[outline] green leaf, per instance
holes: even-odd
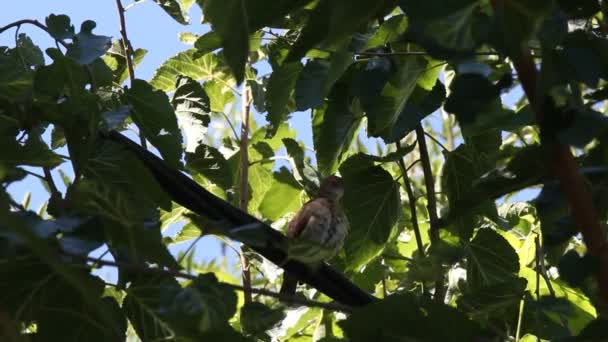
[[[98,184],[88,184],[92,187],[100,186],[103,190],[88,199],[94,202],[97,198],[107,200],[101,207],[106,205],[119,207],[124,204],[129,209],[124,216],[115,214],[114,210],[110,211],[109,218],[116,219],[122,223],[137,222],[138,218],[144,217],[150,210],[160,207],[166,210],[172,207],[170,200],[148,169],[137,159],[133,155],[117,144],[106,141],[98,146],[87,165],[83,170],[83,174],[87,176],[89,180]],[[130,199],[115,201],[104,199],[104,195],[114,195],[118,197],[125,196]],[[122,214],[122,209],[117,211]],[[77,183],[72,186],[78,187]]]
[[[163,275],[156,275],[152,276],[143,276],[132,282],[127,290],[127,295],[123,300],[122,310],[128,318],[137,334],[142,340],[149,341],[176,337],[176,333],[164,313],[160,311],[162,298],[169,296],[173,297],[173,294],[181,289],[179,285],[175,279],[169,276]]]
[[[347,69],[354,61],[352,52],[349,44],[341,44],[344,45],[336,49],[338,50],[330,55],[329,60],[317,59],[313,59],[309,60],[300,75],[296,84],[296,90],[295,97],[297,110],[302,111],[311,108],[317,109],[322,107],[325,98],[334,85]]]
[[[490,103],[498,99],[500,90],[485,77],[483,75],[471,73],[457,75],[457,76],[450,85],[450,95],[446,100],[445,107],[445,111],[455,114],[459,121],[464,125],[470,124],[476,121],[476,116],[490,105]]]
[[[400,140],[419,125],[423,119],[440,108],[442,103],[445,98],[446,92],[444,85],[440,82],[436,82],[431,91],[425,91],[421,86],[416,86],[402,110],[392,128],[387,132],[382,135],[385,142],[396,142]]]
[[[209,98],[212,112],[220,113],[224,112],[227,104],[234,101],[235,97],[232,91],[228,88],[224,86],[219,82],[215,81],[208,81],[204,83],[204,89]]]
[[[275,221],[288,212],[296,212],[301,206],[301,187],[290,172],[283,166],[279,171],[273,174],[273,183],[269,190],[266,193],[259,207],[260,213],[266,218],[272,221]]]
[[[347,262],[347,269],[356,271],[379,255],[383,251],[388,240],[396,226],[397,220],[399,216],[401,203],[399,195],[398,185],[389,173],[379,166],[375,166],[371,160],[359,154],[348,158],[340,167],[340,174],[344,177],[345,191],[342,201],[344,209],[350,223],[350,231],[344,246]]]
[[[210,100],[205,91],[199,83],[187,77],[178,76],[177,85],[171,101],[176,113],[180,127],[182,128],[186,137],[187,151],[194,151],[197,146],[204,140],[210,120],[209,114],[211,111]]]
[[[17,141],[11,138],[0,139],[2,145],[2,153],[0,153],[0,164],[11,166],[24,165],[33,166],[37,166],[53,168],[57,166],[63,162],[63,159],[58,155],[51,151],[45,143],[34,138],[30,138],[24,145],[19,144]]]
[[[193,33],[189,32],[180,32],[178,36],[179,40],[183,43],[189,45],[194,45],[197,40],[198,40],[199,36]]]
[[[20,241],[18,245],[11,245],[14,239],[9,239],[9,246],[3,238],[5,250],[11,258],[16,257],[14,262],[1,264],[0,275],[6,280],[0,286],[0,290],[9,295],[3,302],[4,309],[7,314],[25,322],[37,321],[36,338],[51,340],[66,338],[74,340],[82,337],[92,341],[117,340],[126,333],[126,322],[118,310],[117,304],[112,298],[102,299],[104,284],[100,279],[90,274],[85,263],[72,260],[67,264],[60,261],[54,235],[42,238],[48,221],[43,221],[31,212],[23,213],[10,213],[2,211],[1,216],[3,237],[9,234]],[[49,308],[54,308],[59,311],[49,314]],[[20,254],[13,254],[17,246]]]
[[[176,21],[180,24],[185,25],[189,23],[189,19],[185,11],[186,11],[189,6],[186,3],[183,10],[179,3],[184,1],[172,0],[154,0],[154,2],[158,4],[162,9]],[[191,0],[190,3],[191,5]]]
[[[285,314],[281,308],[273,309],[259,302],[254,302],[250,303],[246,303],[241,309],[241,325],[245,333],[256,335],[263,334],[265,331],[270,329],[285,318]]]
[[[85,65],[92,63],[95,59],[104,55],[111,46],[111,37],[95,35],[91,31],[97,26],[94,21],[87,20],[83,22],[79,33],[74,36],[72,44],[67,48],[66,56],[73,58],[80,64]]]
[[[302,64],[298,62],[282,64],[278,70],[273,70],[268,82],[266,96],[266,107],[268,111],[266,118],[270,125],[267,133],[267,137],[272,137],[276,132],[280,124],[286,121],[289,117],[289,103],[293,95],[297,79],[302,69]]]
[[[450,211],[449,216],[459,218],[453,222],[455,229],[463,240],[468,240],[471,236],[475,227],[475,215],[486,215],[492,217],[496,216],[496,209],[492,197],[480,191],[472,185],[485,173],[490,170],[485,164],[483,154],[473,145],[463,144],[446,155],[446,161],[443,168],[442,185],[443,191],[447,194]]]
[[[458,298],[458,308],[473,315],[489,315],[490,317],[499,318],[503,315],[507,314],[511,314],[518,310],[520,302],[523,298],[527,283],[526,279],[520,278],[513,278],[513,279],[487,286],[484,286],[470,290],[466,290],[462,297]]]
[[[158,90],[154,90],[151,85],[142,80],[135,80],[129,89],[125,91],[126,98],[133,107],[132,116],[133,120],[144,134],[160,152],[169,165],[175,168],[179,168],[182,149],[181,145],[182,141],[181,133],[177,125],[177,120],[167,96],[164,92]]]
[[[0,53],[0,99],[6,101],[16,101],[28,96],[32,89],[33,79],[31,73],[23,72],[23,66],[20,61],[16,50],[10,50],[10,53]]]
[[[495,15],[498,19],[498,23],[500,26],[500,34],[495,38],[499,43],[494,42],[492,43],[503,45],[510,56],[518,56],[521,52],[521,48],[531,39],[533,39],[538,30],[541,26],[540,23],[550,11],[554,2],[547,0],[532,1],[522,0],[514,0],[506,3],[502,6],[497,6]]]
[[[364,71],[360,72],[357,78],[355,95],[359,97],[368,118],[368,135],[379,137],[385,137],[390,135],[417,84],[417,79],[425,69],[426,61],[422,58],[413,57],[394,64],[388,58],[375,58],[369,61]],[[395,66],[396,70],[391,69]],[[379,74],[374,73],[378,70]]]
[[[589,144],[594,139],[605,133],[608,129],[608,117],[601,113],[590,109],[583,109],[573,114],[574,118],[573,122],[566,129],[562,130],[558,133],[558,140],[563,143],[571,145],[575,147],[582,148]]]
[[[329,62],[324,60],[310,59],[301,72],[296,84],[295,93],[296,109],[299,111],[303,111],[310,108],[319,108],[323,105],[325,96],[325,90],[323,86],[324,80],[329,70]]]
[[[121,39],[117,40],[114,40],[111,47],[101,59],[113,70],[113,82],[117,85],[121,85],[129,76],[128,66],[126,60],[126,55],[123,44]],[[132,52],[132,63],[135,69],[139,65],[147,53],[147,50],[139,48]]]
[[[200,144],[193,153],[186,152],[186,160],[187,166],[195,172],[200,173],[212,182],[217,185],[225,191],[229,189],[233,186],[233,181],[231,167],[225,158],[216,148],[202,144]]]
[[[366,50],[377,47],[383,47],[390,43],[397,41],[402,35],[408,27],[408,21],[406,15],[396,15],[391,17],[382,23],[374,33],[367,41],[365,46],[363,50]]]
[[[46,25],[48,29],[50,35],[54,38],[59,40],[70,39],[75,36],[75,28],[71,23],[70,18],[66,15],[60,15],[50,14],[45,20]]]
[[[212,29],[217,32],[221,39],[225,57],[238,84],[243,81],[249,50],[249,37],[248,18],[245,12],[245,0],[206,0],[204,11],[206,17],[212,25]]]
[[[391,5],[390,1],[338,0],[323,0],[319,2],[311,13],[307,22],[289,54],[287,61],[293,61],[298,60],[305,55],[307,51],[319,44],[323,43],[327,45],[345,38],[356,32],[370,20],[390,9]]]
[[[474,289],[493,285],[512,280],[517,274],[519,270],[519,257],[511,245],[500,235],[491,229],[487,228],[483,228],[478,231],[473,240],[466,244],[465,248],[465,252],[467,256],[467,284]]]
[[[218,49],[222,47],[222,39],[217,31],[209,31],[196,39],[194,46],[197,50],[196,54],[202,56],[208,53]]]
[[[195,58],[196,49],[190,49],[168,59],[156,70],[150,83],[155,88],[168,92],[174,90],[176,85],[176,79],[178,75],[186,76],[198,81],[203,80],[215,80],[231,86],[235,81],[227,77],[227,68],[215,54],[207,54],[200,58]],[[213,102],[213,98],[209,92],[208,94]]]
[[[481,329],[472,321],[467,318],[464,314],[449,306],[423,299],[417,299],[412,295],[406,293],[397,295],[392,295],[384,299],[355,310],[347,319],[338,323],[343,329],[348,340],[354,342],[367,341],[470,341],[482,335]],[[436,322],[442,322],[442,329],[437,329]]]
[[[282,140],[289,156],[292,158],[295,165],[294,176],[304,187],[305,191],[309,194],[314,194],[317,192],[319,185],[319,173],[311,166],[309,161],[305,160],[304,147],[293,139],[289,138],[284,138]]]
[[[327,100],[323,108],[313,111],[312,126],[313,124],[313,138],[315,149],[317,153],[317,161],[320,173],[323,175],[328,175],[334,173],[351,145],[354,138],[358,130],[362,117],[360,111],[351,104],[351,99],[348,95],[348,90],[345,84],[337,84]]]
[[[31,39],[24,33],[20,33],[17,39],[17,43],[16,48],[23,59],[23,63],[28,67],[36,67],[44,65],[44,57],[39,47],[35,45]]]
[[[34,86],[39,95],[46,95],[53,98],[66,94],[73,96],[83,96],[85,91],[85,87],[88,82],[88,77],[85,70],[73,60],[69,58],[65,58],[58,50],[52,49],[47,49],[46,52],[53,60],[52,64],[40,67],[36,72]]]
[[[480,6],[479,2],[472,0],[458,0],[447,3],[437,0],[419,2],[399,1],[400,7],[408,15],[409,23],[407,35],[423,47],[434,57],[441,59],[452,58],[467,53],[471,53],[480,44],[476,39],[475,26],[478,20],[477,15]]]

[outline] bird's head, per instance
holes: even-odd
[[[344,192],[344,186],[342,178],[332,175],[324,179],[321,183],[319,190],[318,197],[325,197],[334,200],[339,200],[343,196]]]

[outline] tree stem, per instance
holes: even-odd
[[[249,160],[248,155],[249,133],[250,109],[249,93],[247,83],[243,82],[242,88],[241,105],[241,110],[242,120],[240,142],[240,175],[239,194],[240,192],[239,205],[241,210],[247,213],[248,202],[249,198],[248,179]],[[251,277],[250,264],[245,254],[244,246],[241,244],[241,249],[240,258],[242,270],[242,280],[245,303],[249,303],[252,302],[251,284]]]
[[[426,138],[424,129],[421,123],[417,125],[415,130],[420,153],[420,158],[424,176],[425,186],[427,194],[427,207],[430,223],[430,231],[429,233],[432,246],[440,241],[439,233],[439,228],[435,225],[438,220],[437,209],[437,203],[435,194],[434,181],[427,144],[425,138]],[[435,287],[434,300],[443,303],[445,295],[444,276],[442,273],[435,283]]]
[[[116,4],[119,16],[120,30],[121,38],[122,36],[123,49],[125,53],[125,58],[131,86],[133,85],[135,79],[135,75],[134,68],[132,60],[132,47],[127,35],[125,15],[125,10],[122,4],[121,0],[116,0]],[[146,139],[141,130],[139,133],[140,143],[142,147],[147,148],[147,144]]]

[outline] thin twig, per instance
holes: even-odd
[[[50,36],[51,34],[48,28],[43,24],[36,20],[28,19],[23,19],[9,24],[0,28],[0,34],[9,29],[13,27],[18,27],[22,25],[23,24],[30,24],[35,26],[43,30],[49,34]],[[63,40],[57,40],[56,38],[56,41],[66,48],[68,48],[68,44],[62,41]]]
[[[404,187],[406,191],[408,197],[408,201],[410,209],[410,215],[412,227],[414,231],[418,250],[420,254],[420,256],[424,257],[424,249],[422,239],[418,222],[416,206],[416,198],[414,195],[412,186],[407,171],[404,160],[400,158],[397,162],[401,171],[403,180]],[[400,148],[401,147],[399,142],[397,142],[397,147]]]
[[[22,169],[26,174],[39,178],[41,180],[46,182],[46,181],[45,177],[34,172],[23,169]]]
[[[59,198],[61,197],[61,194],[55,184],[50,170],[48,167],[43,167],[44,177],[44,179],[48,185],[51,192],[51,196]]]
[[[451,151],[445,146],[437,139],[434,136],[427,132],[424,132],[424,134],[428,137],[446,152],[447,152]]]
[[[429,218],[431,222],[430,233],[430,238],[432,246],[440,242],[439,234],[439,230],[434,223],[438,221],[437,207],[437,203],[435,195],[434,178],[432,171],[428,149],[425,138],[425,132],[422,124],[418,124],[415,130],[420,153],[420,158],[422,165],[427,196],[427,207]],[[441,273],[435,283],[434,301],[444,303],[445,292],[444,275]]]
[[[127,35],[126,24],[125,15],[124,17],[125,10],[122,4],[121,0],[116,0],[116,4],[119,16],[120,30],[121,38],[122,36],[123,49],[125,53],[125,58],[131,86],[132,87],[135,80],[135,75],[134,68],[132,60],[132,47]],[[140,143],[143,148],[147,148],[147,143],[144,134],[140,131],[139,133]]]
[[[96,258],[67,254],[69,257],[80,258],[95,265],[114,267],[141,273],[146,273],[164,275],[168,275],[173,277],[191,280],[196,280],[199,276],[169,269],[152,268],[136,264],[104,260]],[[299,304],[310,307],[317,307],[330,310],[344,312],[352,312],[352,307],[336,303],[327,303],[310,300],[302,297],[286,295],[263,289],[250,289],[251,293],[275,298],[283,302]],[[236,290],[245,292],[245,288],[241,286],[228,283],[219,282],[221,285]]]
[[[247,84],[247,82],[243,82],[242,88],[241,105],[241,110],[242,120],[240,142],[240,178],[239,191],[240,197],[239,201],[240,209],[247,213],[248,202],[249,202],[248,180],[249,160],[248,155],[249,133],[250,110],[249,95]],[[245,255],[244,246],[241,245],[240,259],[242,268],[242,278],[244,293],[245,304],[252,302],[251,287],[251,271],[249,261]]]
[[[236,141],[240,143],[239,135],[238,134],[235,128],[230,119],[226,113],[222,111],[222,112],[219,113],[222,114],[228,124],[234,135]]]

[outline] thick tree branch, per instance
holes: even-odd
[[[599,291],[599,309],[605,312],[608,311],[608,243],[597,211],[593,202],[591,193],[588,186],[579,171],[578,166],[569,146],[560,143],[556,141],[542,142],[548,158],[547,162],[549,170],[560,180],[560,186],[568,201],[571,213],[575,220],[578,230],[582,233],[583,239],[590,254],[598,258],[600,266],[596,274]],[[528,49],[522,49],[519,54],[511,57],[520,82],[531,106],[535,113],[536,121],[542,128],[547,120],[556,120],[555,115],[545,99],[540,97],[536,90],[538,85],[536,65]],[[499,4],[499,0],[491,1],[495,9]]]
[[[249,247],[275,264],[298,277],[301,281],[308,284],[342,304],[350,306],[362,306],[373,302],[376,298],[359,288],[338,272],[325,263],[314,269],[296,260],[288,259],[284,246],[287,244],[286,237],[263,222],[233,206],[229,203],[213,195],[185,174],[166,165],[162,159],[115,131],[111,131],[102,137],[120,144],[135,154],[150,171],[167,194],[176,202],[196,214],[208,219],[226,223],[233,227],[241,227],[247,225],[255,226],[261,236],[265,237],[263,242]],[[229,236],[229,230],[226,230],[225,234]]]

